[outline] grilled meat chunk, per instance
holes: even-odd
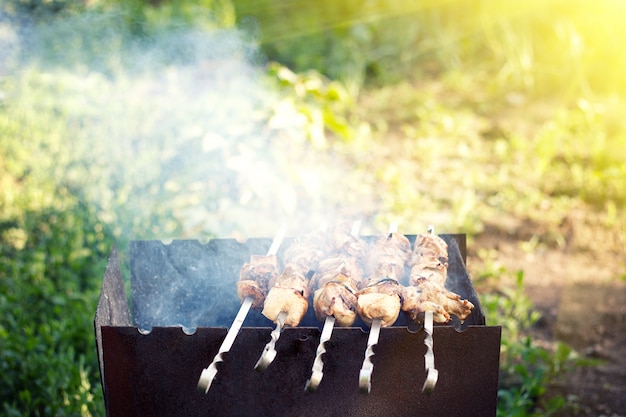
[[[347,224],[341,224],[332,231],[331,238],[334,249],[319,265],[318,270],[311,281],[312,288],[316,288],[313,301],[315,314],[318,320],[323,321],[329,316],[334,316],[336,326],[346,327],[353,324],[357,316],[356,307],[357,301],[356,292],[364,284],[363,265],[367,252],[367,245],[364,241],[353,235]]]
[[[305,315],[308,308],[308,301],[301,293],[292,288],[274,287],[270,291],[266,297],[262,314],[269,319],[276,322],[280,313],[283,312],[288,313],[284,323],[288,326],[297,326]]]
[[[285,252],[285,267],[282,273],[269,282],[269,291],[265,299],[262,314],[269,319],[276,322],[281,312],[287,313],[284,325],[297,326],[305,315],[309,305],[308,300],[310,293],[310,279],[327,250],[328,244],[324,234],[317,232],[295,240]]]
[[[286,249],[284,256],[284,264],[291,265],[297,269],[299,273],[305,276],[310,276],[317,268],[318,263],[325,255],[328,251],[328,243],[326,237],[318,233],[314,233],[301,238],[296,238],[292,244]]]
[[[359,291],[357,295],[357,312],[364,322],[370,325],[374,319],[381,319],[381,326],[386,327],[391,326],[398,318],[401,307],[401,300],[402,288],[395,280],[389,279],[384,279]]]
[[[404,266],[412,257],[411,245],[409,240],[399,232],[389,233],[381,234],[370,247],[367,255],[368,259],[366,267],[367,274],[371,277],[379,277],[386,272],[379,272],[381,261],[386,260],[387,266],[394,265],[393,275],[398,278],[398,282],[404,277]],[[388,262],[393,259],[393,262]]]
[[[354,290],[350,288],[345,284],[340,282],[332,281],[327,283],[322,287],[315,291],[313,300],[315,313],[317,319],[323,321],[329,316],[335,317],[335,325],[342,327],[347,327],[352,325],[356,319],[357,311],[357,297]]]
[[[262,288],[256,281],[250,280],[241,280],[236,283],[237,289],[237,294],[241,302],[247,297],[251,297],[253,299],[252,308],[257,309],[261,309],[263,305],[267,291]]]
[[[298,267],[291,265],[287,265],[282,273],[277,279],[274,285],[270,290],[265,299],[262,314],[269,319],[275,322],[281,312],[287,312],[287,317],[284,324],[291,326],[297,326],[305,315],[308,308],[308,303],[309,291],[308,280],[300,271]]]
[[[311,282],[316,289],[314,293],[314,308],[317,319],[323,322],[327,316],[334,316],[336,320],[336,325],[346,327],[352,325],[356,317],[356,293],[363,280],[361,269],[358,265],[356,259],[345,254],[339,254],[321,261],[318,269]]]
[[[341,254],[351,258],[354,258],[357,264],[362,268],[366,259],[368,251],[368,244],[363,240],[352,234],[351,226],[347,223],[343,223],[336,227],[331,234],[331,245],[333,254]]]
[[[447,273],[448,260],[447,245],[440,237],[433,234],[420,234],[416,238],[412,261],[413,264],[409,279],[410,286],[405,288],[402,295],[403,301],[402,308],[413,321],[423,321],[424,311],[433,311],[433,321],[440,323],[445,323],[451,320],[451,314],[464,321],[471,313],[473,304],[467,300],[462,300],[459,295],[446,289],[445,284]]]
[[[389,279],[393,280],[398,283],[402,281],[405,274],[405,263],[403,259],[391,254],[381,253],[371,255],[375,258],[370,261],[369,278],[369,283],[374,283],[380,280]]]
[[[279,267],[276,255],[252,255],[249,263],[244,264],[240,271],[240,278],[237,284],[237,294],[242,302],[248,296],[253,298],[253,302],[252,307],[258,309],[262,307],[264,299],[267,293],[270,282],[274,281],[278,275]]]
[[[314,287],[319,288],[330,282],[337,281],[348,285],[350,289],[356,292],[360,286],[362,286],[364,282],[362,271],[355,258],[339,254],[328,258],[320,262],[318,269],[311,282]]]
[[[402,234],[395,232],[380,235],[370,247],[368,254],[367,271],[369,279],[367,285],[357,293],[357,313],[369,326],[374,319],[380,319],[383,327],[391,326],[397,319],[402,305],[402,288],[400,284],[404,279],[406,262],[411,259],[411,246],[409,240]]]
[[[420,257],[412,268],[409,278],[409,285],[417,285],[424,280],[435,282],[444,287],[447,275],[447,263],[443,263],[437,258],[430,258]]]
[[[430,234],[418,234],[416,237],[414,246],[413,255],[416,260],[420,258],[435,258],[447,266],[448,259],[447,244],[442,238],[434,234],[428,233]]]
[[[426,297],[422,298],[422,288],[411,285],[403,288],[403,295],[402,310],[415,322],[423,322],[425,311],[433,311],[433,321],[439,323],[447,323],[450,319],[450,315],[441,304],[439,304],[434,300],[427,300]]]

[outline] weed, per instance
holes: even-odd
[[[540,319],[540,314],[534,310],[531,302],[524,293],[523,282],[523,271],[516,273],[516,285],[512,288],[505,288],[500,292],[482,295],[481,300],[489,325],[502,325],[502,334],[499,389],[498,394],[498,416],[548,416],[567,407],[573,406],[575,399],[558,396],[545,397],[551,381],[572,367],[587,364],[573,349],[559,341],[550,348],[540,346],[526,333]]]
[[[374,224],[400,220],[403,230],[420,231],[433,222],[439,230],[477,234],[491,218],[504,214],[539,223],[549,233],[536,233],[523,247],[532,252],[550,240],[563,247],[565,239],[557,228],[574,207],[605,207],[605,228],[623,229],[626,194],[626,132],[623,125],[626,60],[622,52],[624,6],[609,1],[585,2],[479,2],[479,7],[460,1],[373,2],[358,0],[319,3],[283,2],[284,8],[270,8],[270,2],[226,1],[123,2],[116,0],[89,2],[9,0],[1,6],[12,18],[26,7],[38,16],[21,35],[33,49],[19,54],[23,68],[2,68],[0,99],[0,393],[1,411],[7,415],[104,415],[93,341],[92,319],[104,261],[113,242],[129,235],[153,238],[227,234],[268,223],[304,207],[367,216]],[[491,324],[503,326],[499,416],[547,415],[571,404],[572,397],[544,398],[549,380],[580,359],[566,345],[540,346],[526,334],[539,318],[523,291],[523,272],[519,272],[514,287],[481,296]],[[263,97],[248,84],[230,83],[236,74],[250,74],[250,67],[233,65],[224,73],[210,71],[218,64],[233,64],[233,52],[218,50],[195,69],[193,41],[210,39],[230,45],[220,28],[232,29],[236,22],[257,31],[234,39],[259,38],[267,57],[280,63],[262,69],[273,84]],[[486,266],[476,282],[489,283],[511,274],[495,262],[496,253],[482,253]],[[266,61],[252,47],[237,52],[249,62]],[[192,100],[180,91],[202,92],[209,95]],[[329,173],[341,165],[341,178]],[[185,160],[182,149],[190,150],[193,158]],[[8,36],[2,19],[0,36]],[[318,221],[308,216],[302,224]]]

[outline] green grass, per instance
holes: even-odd
[[[437,230],[467,233],[470,239],[492,219],[506,215],[530,221],[544,230],[534,243],[563,246],[561,226],[574,208],[593,211],[607,230],[624,230],[626,194],[626,129],[623,125],[626,58],[616,42],[624,31],[624,7],[618,2],[480,2],[476,8],[459,1],[438,2],[410,1],[401,9],[389,3],[352,1],[308,7],[304,2],[284,2],[273,8],[262,2],[232,1],[194,2],[174,1],[157,8],[146,4],[30,2],[37,17],[20,36],[27,36],[28,46],[8,62],[0,80],[0,398],[2,413],[9,416],[104,415],[95,351],[92,322],[105,261],[114,242],[122,246],[131,238],[207,238],[217,235],[273,235],[279,218],[312,228],[334,217],[365,219],[364,232],[383,231],[392,220],[411,233],[435,223]],[[539,348],[525,334],[538,317],[523,294],[521,272],[515,289],[482,295],[492,324],[503,325],[503,362],[499,409],[501,415],[539,415],[565,406],[567,398],[541,403],[549,378],[577,357],[565,346]],[[475,279],[498,283],[511,274],[488,264]],[[4,11],[14,17],[27,2],[6,2]],[[267,58],[278,62],[268,65],[253,40],[257,38]],[[11,39],[11,26],[1,26],[2,39]],[[236,23],[253,33],[233,32]],[[531,373],[519,364],[532,362]]]
[[[504,287],[498,292],[482,295],[482,302],[489,325],[502,326],[502,336],[497,416],[547,416],[566,407],[574,407],[574,399],[560,396],[547,396],[547,388],[554,379],[573,367],[589,364],[568,346],[560,342],[549,348],[539,345],[527,333],[540,317],[539,313],[533,310],[533,305],[523,291],[523,271],[518,271],[514,287]],[[501,270],[490,278],[500,278],[504,275],[510,275],[509,271]]]

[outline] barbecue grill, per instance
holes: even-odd
[[[206,394],[197,390],[198,377],[217,352],[240,305],[236,292],[239,269],[254,254],[266,254],[272,239],[254,238],[243,243],[232,239],[214,239],[205,244],[195,240],[153,241],[131,241],[130,253],[132,320],[125,292],[116,248],[112,250],[104,277],[94,323],[107,416],[342,416],[494,416],[496,412],[501,326],[485,326],[484,313],[465,267],[466,240],[463,234],[439,235],[448,243],[449,263],[446,287],[474,304],[472,313],[463,324],[456,320],[450,325],[435,325],[433,334],[435,360],[439,375],[435,389],[428,395],[421,390],[426,374],[424,366],[424,329],[416,328],[401,316],[393,326],[381,329],[379,342],[374,349],[371,393],[363,394],[359,389],[359,372],[368,336],[368,327],[358,319],[351,328],[336,328],[326,346],[324,357],[324,378],[313,394],[304,389],[311,372],[322,325],[310,310],[297,328],[285,328],[276,346],[278,353],[274,362],[262,373],[254,370],[255,363],[269,338],[274,324],[254,309],[249,313],[231,350],[224,357],[210,391]],[[291,238],[287,237],[278,253],[279,261]],[[412,244],[416,236],[407,235]]]

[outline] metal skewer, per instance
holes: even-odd
[[[438,372],[435,368],[433,345],[434,345],[433,338],[433,311],[426,311],[425,316],[424,329],[426,334],[424,342],[427,348],[427,351],[425,355],[425,364],[426,378],[422,388],[422,392],[429,395],[434,389],[438,379]],[[435,234],[434,225],[429,225],[428,230],[429,234]]]
[[[275,329],[271,332],[270,337],[271,335],[270,341],[266,345],[261,356],[255,365],[255,369],[260,372],[265,371],[269,365],[273,362],[277,354],[275,346],[284,328],[284,322],[287,316],[287,312],[282,311],[278,316],[276,321],[276,325]]]
[[[373,365],[371,358],[374,354],[373,347],[378,343],[382,321],[381,319],[373,319],[371,325],[367,343],[367,347],[365,352],[365,356],[359,375],[359,386],[361,392],[370,394],[371,389],[371,378],[373,371]],[[396,223],[391,223],[389,230],[389,234],[397,232],[398,224]]]
[[[433,347],[433,311],[425,311],[425,321],[424,328],[426,335],[424,342],[427,348],[427,351],[425,355],[425,361],[426,379],[422,388],[422,392],[429,395],[435,387],[438,377],[438,371],[435,369]]]
[[[200,391],[207,393],[218,371],[217,364],[223,361],[223,354],[229,352],[243,323],[248,313],[253,302],[253,297],[246,297],[243,302],[224,340],[221,345],[217,354],[209,366],[203,370],[199,379],[197,387]]]
[[[255,366],[255,369],[260,372],[264,372],[267,368],[273,361],[276,357],[277,353],[275,346],[284,328],[284,322],[288,314],[286,311],[282,311],[278,316],[276,320],[276,325],[275,329],[271,332],[271,336],[270,340],[266,345],[260,357]],[[325,230],[327,225],[322,225],[321,230]]]
[[[374,319],[372,322],[365,352],[365,357],[359,375],[359,385],[361,392],[370,393],[371,389],[371,378],[373,371],[373,365],[371,358],[374,354],[373,348],[378,342],[382,320],[380,319]]]
[[[310,378],[307,382],[305,388],[306,391],[313,392],[317,389],[323,377],[323,364],[322,356],[326,351],[325,344],[330,338],[334,329],[335,317],[333,316],[326,316],[315,358],[312,369],[312,373]],[[361,225],[361,221],[354,221],[350,233],[353,237],[358,237],[359,235]]]
[[[335,321],[335,316],[327,316],[325,320],[315,358],[312,369],[312,373],[310,379],[306,382],[305,390],[312,392],[316,390],[323,377],[323,364],[322,356],[326,351],[325,344],[331,337]]]
[[[216,355],[213,360],[207,368],[203,369],[196,388],[206,394],[209,390],[214,379],[218,371],[217,364],[223,361],[223,354],[229,352],[253,303],[253,297],[245,297],[235,318],[231,326]],[[267,253],[268,256],[276,254],[284,237],[286,227],[282,226],[273,240],[271,245]]]

